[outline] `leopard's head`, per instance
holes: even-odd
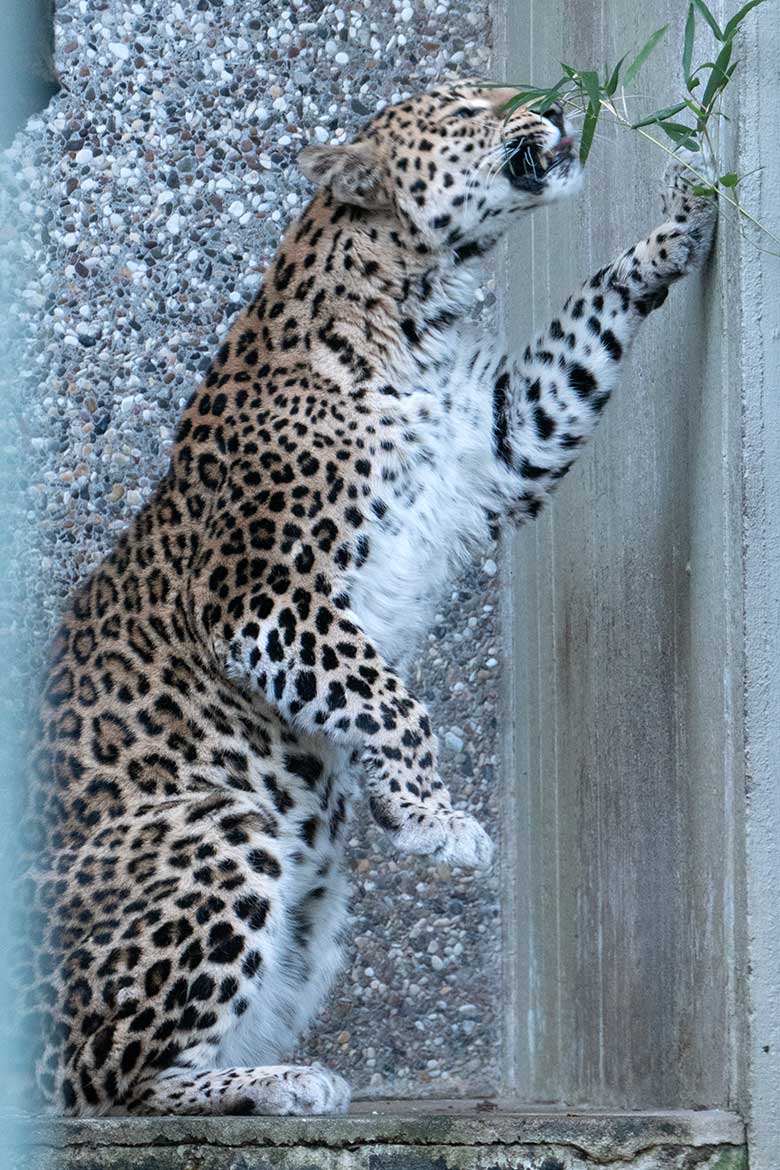
[[[517,91],[471,82],[439,87],[428,93],[401,102],[383,110],[351,145],[307,147],[299,159],[305,175],[330,191],[336,200],[397,217],[426,248],[459,248],[497,237],[518,213],[572,194],[580,187],[581,173],[575,142],[558,104],[540,114],[521,106],[506,116],[506,103]]]

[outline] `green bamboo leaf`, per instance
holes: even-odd
[[[624,77],[624,85],[629,85],[638,73],[645,61],[661,39],[665,34],[669,26],[668,24],[656,30],[648,40],[634,59],[626,71]]]
[[[559,82],[551,89],[539,91],[534,95],[530,95],[527,101],[520,103],[525,105],[530,109],[536,111],[543,111],[547,109],[556,102],[561,95],[563,87],[563,83]]]
[[[600,104],[595,105],[590,104],[586,112],[581,133],[579,158],[581,163],[585,163],[590,152],[601,107]]]
[[[561,66],[563,69],[567,77],[572,80],[576,79],[577,75],[577,70],[563,62],[560,62]]]
[[[579,79],[582,87],[588,97],[589,101],[592,106],[599,106],[601,99],[601,85],[596,71],[584,71],[579,74]]]
[[[570,85],[568,78],[561,78],[549,92],[555,101]]]
[[[587,69],[579,74],[577,78],[582,96],[587,97],[589,105],[599,105],[601,102],[601,83],[598,76],[593,69]]]
[[[546,92],[544,88],[528,85],[518,90],[518,92],[508,101],[515,103],[523,98],[540,95]]]
[[[686,108],[687,103],[684,101],[672,106],[659,110],[637,122],[632,124],[632,128],[635,129],[659,122],[665,119],[672,117]]]
[[[626,59],[627,54],[620,59],[612,73],[605,82],[604,88],[607,95],[611,97],[616,91],[618,85],[621,68]]]
[[[674,132],[681,134],[692,135],[696,135],[696,129],[686,124],[668,119],[658,124],[665,127],[672,128]]]
[[[692,1],[689,5],[685,29],[682,61],[683,73],[686,84],[689,82],[695,33],[695,9]]]
[[[678,146],[683,146],[691,150],[698,150],[701,148],[695,138],[696,130],[686,125],[670,121],[665,121],[657,123],[674,142]]]
[[[701,84],[701,79],[697,77],[690,77],[687,82],[687,89],[691,92]]]
[[[535,87],[528,87],[520,91],[502,105],[501,112],[506,116],[508,116],[521,106],[538,99],[540,95],[544,95],[545,91]]]
[[[710,106],[717,94],[728,82],[730,76],[727,71],[732,51],[732,42],[728,41],[723,46],[710,72],[700,104],[706,109]]]
[[[724,35],[714,17],[703,0],[692,0],[703,16],[709,25],[717,40],[724,41]]]
[[[733,37],[738,27],[748,13],[760,4],[765,0],[749,0],[728,22],[725,27],[723,33],[724,40],[728,40]]]
[[[740,180],[739,174],[734,173],[728,173],[719,177],[718,182],[720,185],[728,188],[736,187]]]

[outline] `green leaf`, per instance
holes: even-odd
[[[569,79],[565,77],[558,80],[554,86],[544,88],[525,84],[518,88],[518,92],[501,107],[503,114],[507,116],[520,106],[526,105],[532,108],[538,107],[542,109],[547,108],[560,97],[562,93],[569,84]]]
[[[728,83],[729,76],[727,69],[731,56],[733,42],[729,41],[724,44],[713,65],[703,94],[701,98],[701,105],[707,110],[720,90]]]
[[[563,62],[560,62],[561,66],[563,69],[567,77],[572,80],[576,79],[577,75],[577,70]]]
[[[519,91],[516,95],[509,99],[502,105],[501,110],[504,116],[508,116],[518,108],[523,105],[527,104],[533,100],[538,100],[539,96],[543,96],[545,92],[536,87],[529,87]]]
[[[645,44],[629,66],[624,75],[624,85],[628,85],[635,77],[650,54],[667,31],[669,26],[668,24],[655,31]]]
[[[749,0],[728,22],[723,32],[723,36],[724,40],[728,40],[733,37],[738,27],[748,13],[760,4],[765,0]]]
[[[552,89],[548,91],[548,96],[553,100],[557,100],[566,89],[569,88],[569,80],[566,78],[561,78]]]
[[[728,188],[736,187],[740,180],[739,174],[734,173],[728,173],[719,177],[718,182],[720,185]]]
[[[699,196],[711,196],[716,194],[716,189],[711,186],[694,186],[692,189],[694,195]]]
[[[665,119],[672,117],[686,108],[687,103],[684,101],[673,106],[659,110],[637,122],[632,124],[632,128],[635,129],[659,122]]]
[[[674,141],[677,146],[684,146],[688,149],[695,151],[700,149],[699,143],[695,139],[696,130],[684,124],[668,121],[663,121],[658,123],[668,136]]]
[[[724,41],[724,35],[714,17],[703,0],[692,0],[703,16],[709,25],[717,40]]]
[[[687,85],[689,83],[695,32],[695,9],[692,1],[689,5],[685,28],[682,61],[683,75]]]
[[[626,59],[627,54],[620,59],[611,75],[605,82],[604,88],[607,95],[611,97],[616,91],[619,80],[621,67]]]
[[[590,152],[601,107],[600,104],[594,105],[590,104],[586,112],[581,133],[579,158],[581,163],[585,163]]]
[[[691,92],[701,84],[701,79],[697,77],[691,77],[687,82],[687,89]]]
[[[581,85],[588,97],[589,101],[592,106],[599,106],[601,99],[601,87],[597,73],[594,71],[584,71],[579,74],[579,78]]]

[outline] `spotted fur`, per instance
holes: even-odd
[[[489,865],[492,846],[478,823],[453,805],[437,771],[437,743],[424,707],[404,683],[404,668],[454,562],[483,540],[497,520],[533,518],[594,429],[640,322],[710,245],[713,201],[693,196],[677,164],[666,186],[666,223],[583,285],[537,341],[515,355],[466,324],[483,257],[518,215],[577,189],[580,169],[560,111],[501,113],[508,92],[468,84],[443,88],[386,109],[351,146],[307,148],[300,164],[321,189],[287,233],[256,299],[241,313],[181,419],[169,468],[125,535],[73,598],[57,636],[44,701],[37,778],[33,787],[34,857],[28,877],[35,945],[23,982],[40,1033],[37,1082],[50,1108],[76,1114],[167,1112],[294,1113],[344,1109],[349,1087],[328,1070],[284,1064],[337,969],[348,898],[341,860],[350,805],[362,780],[375,818],[400,850],[472,866]]]

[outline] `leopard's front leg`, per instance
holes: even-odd
[[[248,620],[231,640],[228,665],[230,675],[247,677],[292,725],[311,733],[322,733],[359,753],[366,767],[366,785],[372,815],[401,852],[429,855],[452,864],[484,868],[491,863],[493,849],[490,839],[473,817],[454,808],[437,770],[437,744],[426,709],[409,691],[356,623],[330,604],[322,604],[309,616],[307,603],[295,616],[288,607],[259,621]]]
[[[493,452],[501,471],[498,477],[506,511],[519,520],[536,515],[545,497],[571,466],[579,450],[595,428],[602,411],[617,384],[630,346],[647,314],[665,302],[670,285],[702,263],[711,246],[718,211],[715,197],[694,195],[693,188],[698,181],[684,165],[689,157],[700,171],[703,164],[691,154],[675,158],[665,172],[662,199],[666,221],[589,280],[567,300],[561,313],[519,360],[502,357],[486,371],[493,385]]]

